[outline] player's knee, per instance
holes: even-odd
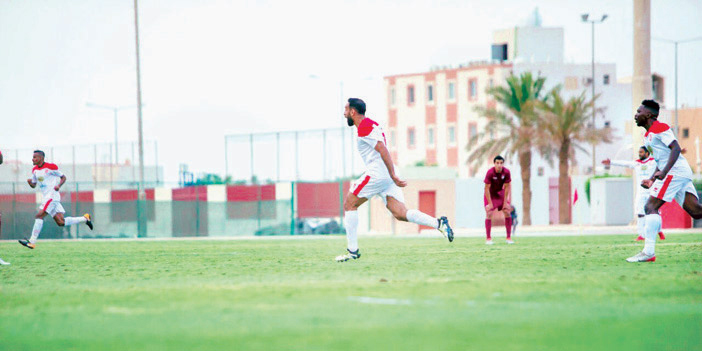
[[[394,218],[400,221],[407,221],[406,214],[403,214],[398,212],[394,212],[392,213],[394,217]]]
[[[63,221],[56,221],[56,223],[59,227],[63,227],[65,226],[65,222]]]

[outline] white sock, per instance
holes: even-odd
[[[651,255],[655,255],[655,244],[658,233],[661,229],[662,221],[660,214],[649,214],[645,216],[646,225],[645,228],[645,245],[643,250],[644,254]]]
[[[42,229],[43,225],[43,219],[35,219],[35,221],[30,239],[29,240],[30,243],[35,243]]]
[[[81,223],[83,223],[87,222],[87,219],[84,217],[66,217],[64,221],[65,221],[65,226],[69,226]]]
[[[345,211],[344,218],[344,224],[345,226],[348,245],[348,249],[351,251],[357,251],[358,249],[357,231],[358,223],[358,211]]]
[[[438,219],[421,212],[417,210],[408,210],[406,214],[407,220],[413,223],[430,227],[438,229]]]
[[[643,238],[645,238],[645,228],[646,222],[645,217],[637,217],[637,231],[639,236]]]

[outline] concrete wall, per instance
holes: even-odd
[[[631,178],[601,178],[591,180],[591,196],[592,210],[590,213],[591,223],[594,225],[628,225],[634,220],[632,215],[633,211],[633,187]]]

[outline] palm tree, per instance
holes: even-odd
[[[609,143],[613,140],[612,130],[608,128],[593,128],[591,124],[592,108],[597,97],[588,101],[584,92],[580,95],[565,101],[560,92],[560,86],[549,92],[546,100],[538,105],[539,125],[537,136],[546,159],[550,159],[550,155],[557,155],[559,172],[558,188],[559,196],[559,224],[571,224],[571,213],[569,204],[570,198],[569,165],[574,164],[576,160],[574,156],[576,150],[581,150],[587,153],[585,146],[602,143]]]
[[[517,154],[521,170],[522,188],[522,222],[525,226],[531,224],[530,208],[532,195],[530,184],[532,151],[534,147],[535,128],[537,120],[536,107],[544,98],[544,86],[545,78],[540,77],[534,78],[529,71],[519,76],[511,75],[506,79],[506,86],[498,86],[487,89],[487,94],[495,100],[499,106],[493,107],[484,107],[480,106],[475,109],[479,114],[487,119],[487,124],[483,132],[470,140],[467,150],[471,151],[468,161],[472,166],[483,164],[497,155],[503,153],[508,156]],[[479,146],[478,141],[484,141]]]

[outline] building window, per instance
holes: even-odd
[[[571,77],[566,77],[565,80],[564,84],[565,90],[577,90],[578,88],[578,78],[573,76],[569,76]]]
[[[689,128],[683,128],[682,133],[682,137],[685,138],[689,138]]]
[[[429,127],[427,131],[427,135],[428,145],[430,146],[434,146],[434,129],[433,127]]]
[[[429,102],[430,102],[434,101],[433,92],[433,85],[429,84],[427,88],[427,98]]]
[[[453,82],[449,82],[448,87],[448,96],[449,100],[454,100],[455,98],[455,83]]]
[[[448,134],[449,144],[451,145],[455,145],[456,141],[455,128],[455,126],[450,126],[448,129]]]
[[[469,140],[473,141],[472,140],[477,137],[478,133],[477,130],[477,126],[475,123],[471,123],[470,125],[469,123]]]
[[[394,130],[390,132],[390,143],[391,147],[395,147],[396,145],[396,134]]]
[[[391,105],[394,106],[395,106],[396,98],[396,91],[394,87],[392,88],[391,89]]]
[[[415,129],[413,128],[408,128],[408,147],[410,148],[414,148],[415,146]]]
[[[472,100],[473,100],[477,98],[477,80],[475,79],[470,79],[469,82],[469,99]]]
[[[603,78],[603,85],[609,85],[610,83],[610,76],[608,75],[604,75]]]
[[[409,85],[408,88],[408,104],[410,105],[414,104],[415,100],[415,88],[413,85]]]

